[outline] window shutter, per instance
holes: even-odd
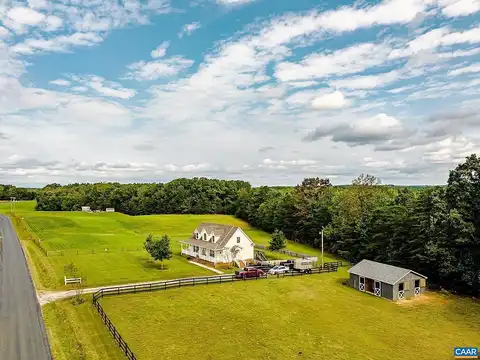
[[[420,287],[425,287],[426,285],[426,280],[424,279],[420,279]]]

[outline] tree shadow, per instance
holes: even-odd
[[[168,264],[165,262],[163,264],[163,268],[161,263],[150,259],[139,259],[141,266],[147,269],[166,270],[170,269],[169,268]]]

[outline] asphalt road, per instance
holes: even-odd
[[[8,217],[0,216],[1,251],[0,256],[0,360],[48,360],[52,359],[40,308],[24,255],[16,234]]]

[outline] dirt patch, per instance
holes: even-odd
[[[446,305],[449,301],[444,297],[440,295],[435,293],[430,292],[420,295],[422,296],[413,297],[408,299],[400,300],[396,302],[397,305],[407,307],[411,307],[419,305]]]

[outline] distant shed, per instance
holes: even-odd
[[[350,273],[349,285],[363,292],[367,292],[379,297],[383,297],[394,301],[421,295],[425,292],[426,286],[426,281],[427,277],[412,270],[372,261],[368,260],[363,260],[347,271]]]
[[[109,212],[115,212],[115,208],[106,208],[106,210],[104,211]]]
[[[81,211],[86,212],[91,212],[91,210],[90,206],[82,206],[81,209]]]

